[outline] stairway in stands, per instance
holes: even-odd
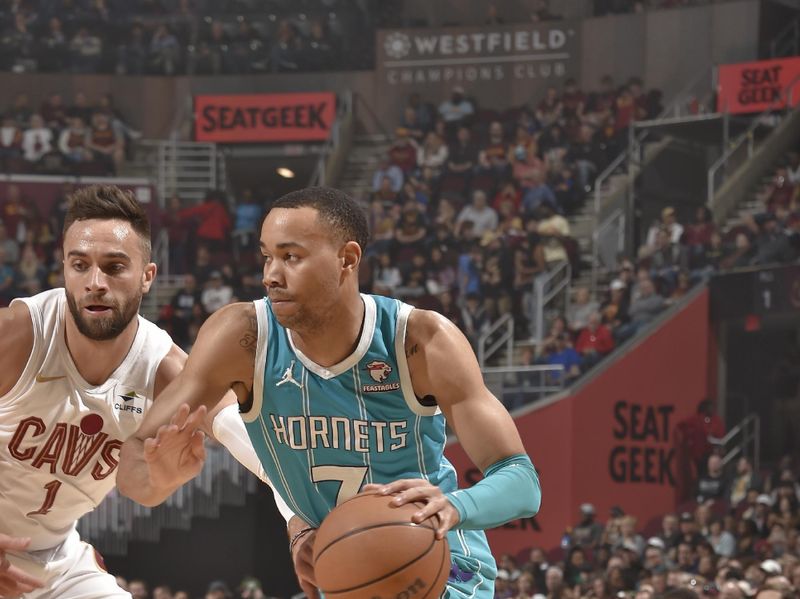
[[[378,167],[380,157],[387,155],[391,142],[388,136],[380,134],[373,135],[360,135],[355,137],[344,168],[338,182],[339,188],[355,199],[367,200],[371,191],[373,173]]]

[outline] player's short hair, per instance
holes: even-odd
[[[146,261],[150,261],[151,251],[151,232],[150,223],[146,213],[131,191],[123,190],[113,185],[92,185],[75,191],[68,196],[68,205],[63,228],[64,235],[70,226],[77,221],[96,219],[101,220],[110,220],[115,219],[128,222],[141,239],[144,257]]]
[[[277,200],[272,204],[271,209],[278,208],[294,209],[306,207],[311,207],[318,211],[320,218],[328,224],[336,231],[343,242],[356,241],[363,250],[369,241],[369,232],[365,213],[358,203],[344,192],[330,187],[310,187],[288,193]]]

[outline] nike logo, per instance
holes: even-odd
[[[276,387],[280,386],[287,383],[291,383],[293,384],[302,390],[303,386],[301,383],[294,379],[293,374],[293,370],[295,362],[296,361],[292,360],[289,366],[284,373],[280,381],[275,384]]]
[[[57,380],[66,378],[66,375],[56,376],[45,376],[38,373],[35,378],[36,382],[41,383],[51,382]]]

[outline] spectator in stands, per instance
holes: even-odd
[[[86,127],[84,121],[79,117],[69,117],[69,126],[61,131],[58,146],[66,161],[73,165],[77,165],[89,162],[93,158],[92,153],[88,146],[89,131]]]
[[[438,179],[448,159],[448,148],[441,136],[432,131],[426,135],[424,143],[420,146],[417,156],[417,165],[421,171],[429,168],[434,178]]]
[[[38,113],[32,115],[30,121],[30,127],[24,131],[22,142],[23,155],[26,161],[32,164],[38,162],[46,155],[53,151],[53,134],[51,129],[45,126],[44,118]]]
[[[645,245],[653,251],[657,248],[657,238],[658,234],[661,230],[665,230],[668,234],[671,243],[679,244],[682,238],[684,231],[683,226],[677,222],[674,207],[665,207],[662,211],[660,221],[653,224],[648,231],[647,237]]]
[[[547,183],[544,171],[536,169],[531,172],[529,179],[526,177],[521,184],[522,190],[522,207],[523,215],[529,218],[535,216],[541,206],[548,205],[556,212],[558,211],[558,203],[554,193]]]
[[[670,550],[676,547],[680,539],[679,520],[677,514],[669,513],[663,516],[661,526],[661,530],[656,538],[660,539],[664,544],[666,550]]]
[[[69,49],[71,68],[72,72],[77,74],[86,73],[93,73],[98,71],[101,63],[103,48],[101,39],[96,35],[90,32],[87,27],[80,27],[74,37],[70,40]]]
[[[100,167],[104,174],[115,174],[124,160],[124,140],[119,137],[112,127],[109,116],[103,112],[95,112],[91,118],[91,125],[86,144],[87,149],[92,153],[93,159]]]
[[[58,72],[63,70],[66,65],[67,51],[67,39],[64,33],[61,20],[55,16],[49,19],[46,33],[39,40],[37,51],[37,70],[44,72]]]
[[[403,111],[403,115],[397,128],[396,132],[399,136],[401,129],[404,134],[418,143],[421,143],[424,139],[426,131],[422,124],[419,121],[418,111],[410,106],[406,106]]]
[[[729,558],[735,556],[736,544],[736,539],[730,532],[724,529],[722,519],[718,517],[713,517],[709,525],[709,531],[707,538],[717,556]]]
[[[567,219],[556,212],[551,204],[545,202],[540,204],[537,210],[538,221],[537,232],[542,238],[543,242],[545,258],[548,268],[552,268],[560,263],[570,261],[564,243],[570,235],[570,228]]]
[[[629,322],[629,302],[628,287],[619,279],[614,279],[609,286],[609,294],[608,298],[601,307],[601,313],[603,318],[603,322],[611,328],[613,334],[618,338],[618,332],[621,327]]]
[[[182,288],[175,292],[170,302],[172,312],[173,322],[172,335],[178,345],[183,347],[188,341],[188,330],[190,322],[196,317],[198,308],[202,310],[203,306],[201,296],[201,291],[198,286],[196,277],[193,274],[189,273],[184,275]]]
[[[736,473],[731,481],[729,499],[730,505],[734,507],[738,506],[746,497],[748,492],[752,489],[759,489],[763,486],[760,478],[753,470],[752,464],[749,458],[745,456],[741,456],[737,462],[736,469]]]
[[[201,302],[204,309],[208,314],[212,314],[216,311],[230,303],[233,299],[233,290],[229,284],[225,283],[221,272],[217,270],[211,272],[209,280],[201,294]]]
[[[572,545],[592,548],[600,544],[604,528],[603,525],[595,520],[596,514],[596,510],[593,504],[589,503],[583,503],[580,507],[580,520],[573,528],[571,539]]]
[[[548,374],[548,378],[553,382],[558,382],[563,380],[565,384],[568,384],[580,376],[583,362],[579,354],[570,344],[569,333],[562,333],[553,341],[545,343],[542,359],[542,363],[550,365],[560,365],[564,368],[563,373],[552,372]]]
[[[662,228],[657,234],[653,253],[650,255],[651,263],[651,276],[665,283],[667,289],[671,291],[676,286],[678,274],[688,268],[688,257],[684,247],[680,243],[671,241],[670,234],[666,228]]]
[[[419,93],[413,93],[409,95],[406,107],[414,111],[416,117],[412,122],[420,128],[423,135],[416,139],[420,143],[425,135],[433,126],[433,107],[423,101]],[[401,126],[407,126],[408,123],[401,122]]]
[[[591,298],[589,287],[581,286],[573,289],[574,298],[567,309],[566,317],[570,330],[577,332],[587,326],[589,322],[589,316],[598,311],[600,307],[598,303]]]
[[[202,203],[181,210],[177,216],[182,219],[191,218],[199,219],[195,234],[197,241],[215,252],[223,250],[231,228],[231,221],[224,203],[224,194],[211,190],[206,195]]]
[[[224,581],[218,580],[210,583],[205,595],[205,599],[232,599],[233,595],[228,586]]]
[[[304,48],[302,56],[302,65],[305,70],[327,70],[340,64],[338,48],[334,40],[329,34],[324,21],[320,19],[315,19],[311,24],[309,31],[309,36]]]
[[[14,286],[15,282],[15,273],[14,269],[8,262],[4,247],[0,246],[0,307],[8,306],[10,302],[16,295],[16,290]]]
[[[489,127],[489,134],[487,142],[480,150],[478,157],[479,170],[483,173],[491,175],[496,180],[505,177],[509,172],[509,159],[503,133],[503,127],[501,123],[497,121],[493,121]]]
[[[471,102],[466,98],[464,87],[457,86],[452,89],[451,97],[440,104],[438,108],[438,113],[449,127],[454,127],[460,124],[470,117],[474,112],[474,108]]]
[[[403,172],[397,165],[391,163],[386,155],[379,158],[379,165],[373,175],[372,184],[372,191],[377,192],[382,189],[387,189],[396,195],[402,188],[404,179]],[[388,180],[388,186],[385,181],[383,180]]]
[[[721,269],[731,269],[744,267],[750,265],[752,259],[754,255],[754,248],[747,234],[743,232],[738,232],[735,237],[734,247],[725,253],[719,263]]]
[[[710,500],[714,501],[723,500],[729,495],[728,483],[723,473],[722,460],[720,456],[712,453],[708,458],[706,470],[705,474],[698,479],[696,494],[699,504]]]
[[[9,113],[2,116],[2,123],[0,126],[0,164],[4,170],[13,171],[18,164],[22,156],[23,131],[17,124],[13,116]]]
[[[170,76],[176,74],[180,65],[181,49],[177,38],[167,24],[161,24],[156,29],[150,41],[147,56],[148,71],[154,74]]]
[[[2,249],[4,263],[13,265],[17,263],[19,259],[20,249],[16,241],[8,236],[6,227],[4,223],[0,221],[0,249]]]
[[[407,177],[415,170],[417,163],[417,157],[419,149],[419,145],[411,133],[411,130],[404,127],[398,127],[396,131],[396,138],[390,147],[388,154],[391,164],[400,169],[403,175]],[[410,109],[406,109],[413,114],[415,114]]]
[[[149,599],[149,592],[148,585],[142,580],[137,579],[131,580],[128,584],[128,590],[131,595],[133,599]]]
[[[290,22],[286,20],[282,20],[278,25],[278,31],[275,37],[275,42],[272,47],[272,52],[270,58],[270,63],[273,73],[281,73],[297,71],[300,67],[299,63],[300,53],[302,49],[302,41]]]
[[[46,125],[55,131],[60,130],[66,125],[68,119],[65,105],[63,101],[63,97],[58,93],[53,93],[48,96],[46,101],[42,103],[40,111],[45,121]]]
[[[373,289],[376,294],[391,296],[395,294],[395,290],[402,284],[402,277],[399,268],[392,263],[391,255],[388,253],[382,253],[377,256],[378,264],[375,270],[373,280]]]
[[[594,312],[589,317],[587,326],[581,330],[576,341],[575,348],[582,356],[585,369],[589,369],[609,353],[613,350],[615,344],[610,329],[602,323],[600,312]]]
[[[563,105],[559,97],[557,88],[553,86],[549,86],[546,90],[545,96],[536,107],[535,114],[537,121],[544,127],[548,127],[556,122],[562,117]]]
[[[472,142],[471,137],[470,129],[464,125],[458,128],[456,141],[449,147],[448,156],[447,167],[446,171],[449,179],[451,178],[460,180],[463,190],[468,187],[472,178],[473,170],[476,166],[477,160],[477,150]]]
[[[16,268],[14,287],[28,297],[34,295],[45,289],[47,273],[47,271],[33,247],[29,245],[24,248],[21,253],[21,258]]]
[[[119,74],[141,75],[146,73],[147,56],[149,51],[144,29],[141,23],[134,23],[130,29],[126,43],[122,44],[118,47],[118,57],[115,71]]]
[[[498,227],[498,214],[487,203],[486,193],[479,189],[473,192],[471,204],[464,207],[459,214],[456,220],[456,227],[459,228],[465,221],[469,221],[473,223],[473,232],[476,238],[481,238],[486,232],[493,231]]]
[[[781,262],[788,262],[793,259],[794,254],[788,237],[779,225],[776,215],[771,212],[766,212],[758,219],[752,218],[747,221],[749,225],[757,235],[755,254],[750,261],[751,265],[763,265]]]
[[[640,296],[632,301],[629,310],[630,322],[618,328],[615,334],[618,340],[624,340],[634,334],[642,327],[654,320],[659,313],[665,308],[665,301],[663,297],[656,292],[654,282],[650,279],[645,279],[640,284]]]
[[[464,332],[473,348],[477,351],[479,339],[488,329],[491,324],[486,311],[481,301],[480,294],[469,292],[465,295],[465,300],[461,312],[461,318],[464,328]]]
[[[30,104],[28,95],[25,93],[19,93],[16,96],[8,112],[14,119],[19,126],[23,128],[27,126],[33,113]]]

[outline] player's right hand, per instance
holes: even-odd
[[[311,532],[302,536],[295,544],[292,550],[292,558],[295,571],[301,589],[309,599],[319,599],[320,595],[316,583],[313,566],[313,546],[316,535],[316,530],[312,530]]]
[[[181,485],[197,476],[202,469],[206,457],[204,444],[205,436],[200,428],[205,419],[207,410],[205,406],[201,406],[192,412],[187,404],[182,404],[171,420],[169,425],[161,425],[155,436],[144,441],[144,458],[149,468],[150,484],[157,489],[170,489]]]
[[[29,546],[30,538],[18,538],[0,534],[0,598],[13,598],[43,587],[43,582],[29,575],[10,563],[6,555],[6,551],[23,551]]]

